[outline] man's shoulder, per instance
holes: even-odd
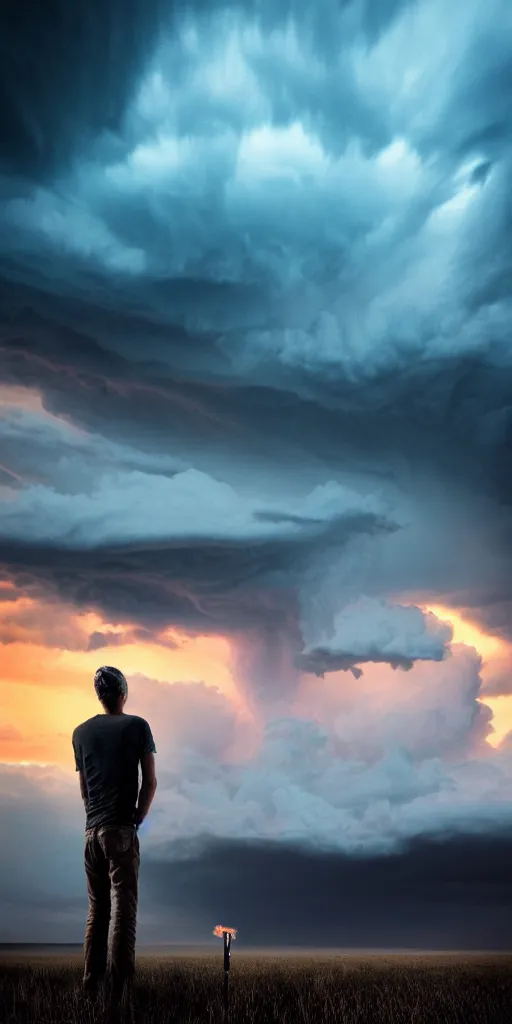
[[[140,716],[136,715],[131,715],[129,716],[134,722],[134,723],[140,727],[148,727],[148,723],[146,719]]]
[[[84,721],[75,727],[73,734],[73,739],[78,738],[82,733],[86,731],[89,726],[99,717],[96,715]]]

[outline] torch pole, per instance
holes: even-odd
[[[230,959],[231,938],[231,934],[227,932],[223,932],[224,946],[224,1014],[227,1015],[229,1008],[229,981]]]

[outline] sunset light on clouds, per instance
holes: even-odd
[[[481,676],[484,691],[487,683],[489,690],[481,699],[491,710],[493,715],[491,723],[493,731],[486,741],[497,747],[507,734],[512,732],[512,694],[508,693],[501,695],[493,693],[493,682],[497,675],[506,686],[507,677],[512,674],[512,645],[499,636],[489,634],[454,610],[431,605],[427,608],[439,618],[450,623],[453,629],[453,641],[474,648],[482,658]]]
[[[169,901],[193,938],[238,908],[209,905],[210,893],[232,891],[218,863],[241,865],[236,892],[252,921],[260,914],[253,876],[275,878],[278,891],[305,857],[318,857],[318,878],[329,865],[413,857],[432,841],[449,856],[460,840],[480,864],[479,842],[509,842],[512,828],[512,539],[510,280],[511,82],[506,38],[512,29],[512,8],[501,0],[414,0],[223,3],[176,5],[135,0],[129,11],[113,0],[89,20],[77,3],[64,41],[58,15],[30,7],[30,38],[14,22],[3,25],[13,61],[1,71],[8,140],[0,158],[0,806],[11,839],[0,857],[0,939],[81,936],[83,814],[71,745],[74,726],[101,712],[92,684],[98,665],[118,665],[129,682],[128,711],[150,722],[157,748],[158,793],[144,835],[148,893],[144,935],[169,938],[160,909]],[[34,826],[43,850],[39,875],[31,864],[24,836]],[[450,943],[461,922],[447,912],[436,938]],[[289,940],[294,898],[275,908]],[[32,45],[39,37],[53,48],[52,68]]]
[[[104,661],[122,663],[128,678],[143,676],[153,679],[158,690],[180,680],[180,686],[206,681],[208,686],[224,696],[238,713],[245,713],[246,726],[251,716],[235,678],[236,667],[228,640],[217,636],[189,636],[164,629],[159,636],[160,643],[143,642],[135,635],[137,627],[103,622],[96,612],[77,614],[64,605],[41,603],[27,597],[15,597],[11,583],[5,581],[1,589],[8,600],[0,601],[0,628],[2,639],[2,679],[0,685],[0,704],[4,726],[0,736],[0,759],[6,764],[55,764],[67,771],[75,771],[68,738],[76,722],[97,713],[97,702],[90,683],[98,662],[98,648]],[[345,672],[333,673],[335,698],[340,710],[346,700],[362,716],[359,742],[371,741],[371,713],[381,708],[397,709],[404,691],[404,677],[392,670],[368,666],[363,681],[351,682]],[[483,683],[510,660],[511,648],[503,639],[488,634],[453,610],[433,605],[424,608],[453,628],[452,643],[474,649],[482,660],[480,674]],[[508,695],[490,697],[486,695],[478,699],[493,711],[486,742],[496,747],[511,729],[512,698]],[[309,693],[309,717],[322,724],[322,698],[315,678],[304,674],[298,678],[298,709],[301,705],[300,694]],[[150,694],[137,684],[132,700],[134,713],[142,713]],[[243,760],[247,755],[247,736],[235,755]],[[370,679],[371,706],[365,707],[364,692]],[[156,720],[155,731],[158,737],[160,722]]]
[[[0,705],[4,727],[0,735],[0,760],[5,763],[36,762],[53,763],[75,772],[69,737],[76,722],[97,713],[97,699],[90,684],[99,660],[122,663],[128,678],[141,673],[164,683],[175,680],[200,682],[205,680],[239,705],[231,672],[229,643],[222,637],[180,636],[179,632],[161,634],[162,645],[142,642],[134,636],[129,642],[96,646],[100,637],[130,637],[130,627],[105,623],[93,612],[80,615],[57,603],[53,606],[25,598],[0,602],[0,635],[2,639],[2,677],[0,681]],[[141,713],[144,697],[140,694]]]

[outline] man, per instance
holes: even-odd
[[[150,727],[143,718],[123,713],[128,693],[127,682],[122,672],[112,666],[103,666],[95,673],[94,686],[105,713],[90,718],[74,730],[72,741],[86,813],[85,840],[85,867],[89,904],[84,944],[84,991],[96,997],[109,969],[110,993],[114,1004],[131,1004],[132,984],[135,967],[135,951],[140,853],[137,831],[149,811],[157,786],[154,757],[156,750]],[[107,966],[108,935],[111,912],[111,895],[114,899],[110,960]],[[141,766],[142,784],[139,792],[139,762]]]

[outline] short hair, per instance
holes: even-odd
[[[119,702],[120,697],[128,695],[128,685],[124,674],[117,668],[110,666],[102,666],[96,672],[94,678],[94,685],[96,693],[99,699],[109,711],[113,711]]]

